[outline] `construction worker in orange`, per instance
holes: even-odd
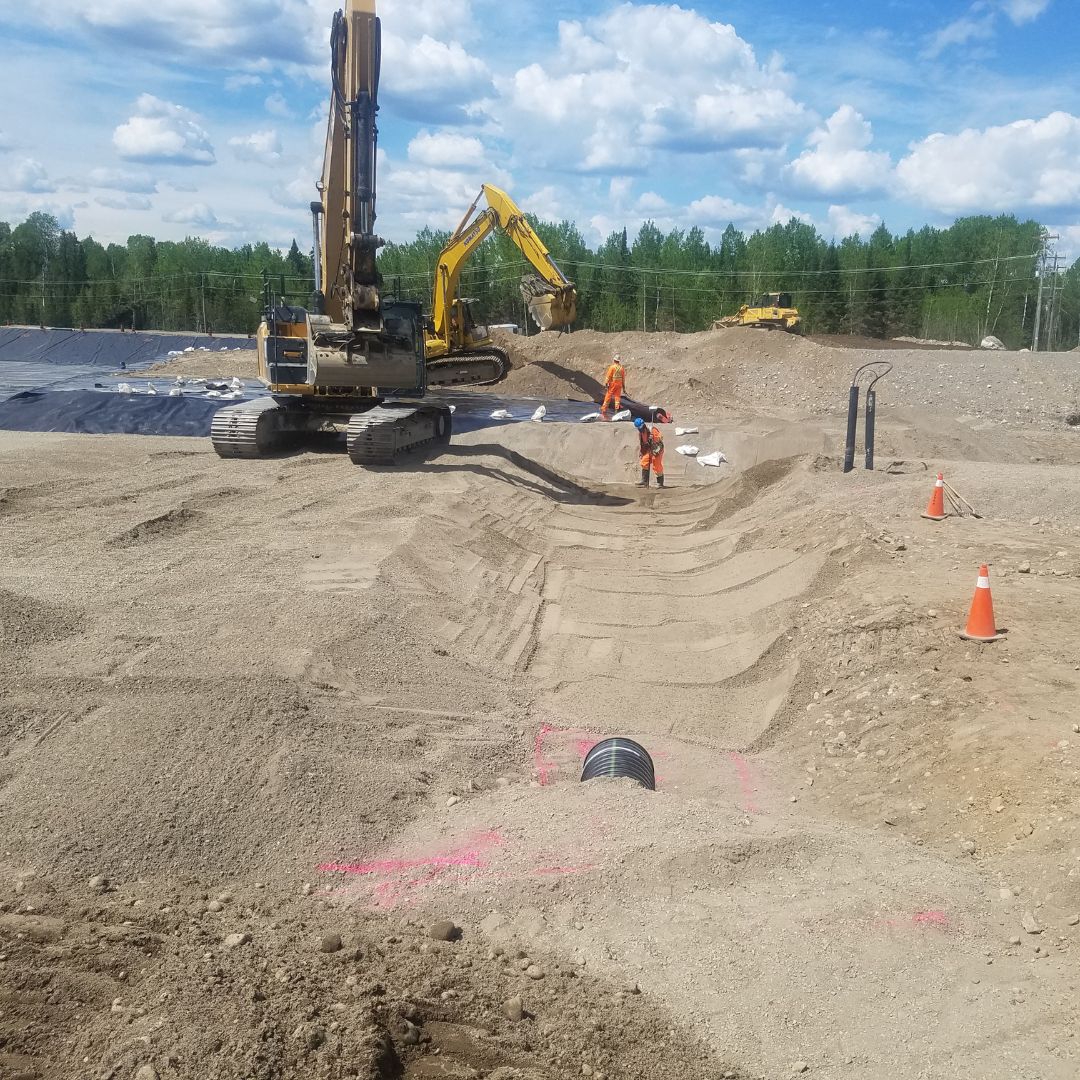
[[[604,420],[609,419],[608,412],[609,405],[614,402],[615,413],[621,410],[621,402],[625,387],[625,370],[619,354],[615,354],[605,374],[605,394],[600,412]]]
[[[664,488],[664,468],[663,464],[664,444],[658,427],[649,425],[642,418],[635,418],[634,425],[638,432],[640,456],[641,478],[636,486],[649,487],[650,470],[656,476],[657,487]]]

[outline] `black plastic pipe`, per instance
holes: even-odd
[[[623,777],[630,778],[649,790],[655,790],[655,775],[653,762],[647,751],[638,743],[629,739],[616,737],[603,740],[591,748],[585,758],[580,782],[603,777]]]

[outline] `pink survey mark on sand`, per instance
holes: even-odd
[[[538,730],[534,742],[534,768],[537,774],[540,785],[545,786],[549,785],[551,773],[557,770],[557,765],[545,757],[545,741],[548,735],[556,729],[544,723]]]
[[[952,924],[948,916],[943,910],[920,910],[908,915],[886,918],[880,921],[889,929],[921,929],[926,928],[947,931],[953,929]]]
[[[427,887],[448,876],[469,877],[476,873],[485,873],[489,868],[490,851],[505,845],[505,838],[499,830],[492,830],[475,835],[459,845],[429,853],[376,859],[359,862],[324,862],[317,868],[323,872],[344,874],[372,880],[371,891],[377,907],[385,908],[394,907],[408,898],[409,894]]]
[[[752,769],[750,763],[738,752],[732,751],[727,755],[734,767],[740,791],[740,809],[747,813],[756,814],[760,812],[755,800],[756,788]]]

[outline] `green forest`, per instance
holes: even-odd
[[[926,227],[895,236],[882,224],[870,237],[831,242],[797,218],[748,235],[729,225],[718,243],[709,244],[701,228],[664,232],[647,221],[631,239],[625,230],[612,233],[600,247],[592,249],[574,224],[531,221],[579,293],[577,328],[694,332],[768,291],[791,291],[807,333],[926,338],[975,344],[990,333],[1012,348],[1031,347],[1038,299],[1043,230],[1038,223],[1006,215],[961,218],[947,228]],[[265,282],[294,303],[305,303],[312,288],[311,257],[295,244],[284,254],[262,243],[229,250],[192,237],[178,243],[135,234],[123,245],[102,243],[62,229],[54,218],[39,211],[14,227],[0,221],[0,323],[251,333],[261,317]],[[473,254],[462,276],[462,294],[475,299],[488,322],[526,324],[517,281],[530,268],[506,237],[495,235]],[[387,292],[420,301],[428,311],[434,269],[449,233],[424,229],[411,242],[386,244],[378,257]],[[1080,263],[1043,274],[1040,348],[1068,349],[1080,342]]]

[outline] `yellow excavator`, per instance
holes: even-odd
[[[713,322],[712,329],[718,329],[734,327],[750,327],[782,330],[793,333],[801,333],[801,318],[797,309],[793,306],[791,293],[783,292],[763,294],[757,306],[742,305],[734,315],[724,317]]]
[[[460,357],[473,358],[488,356],[508,369],[509,359],[505,351],[494,345],[487,326],[477,322],[472,310],[473,301],[458,295],[461,271],[468,258],[494,230],[499,229],[518,247],[537,273],[523,276],[520,285],[521,293],[531,316],[541,330],[567,330],[576,318],[577,290],[557,266],[543,242],[507,193],[492,185],[484,184],[441,253],[435,275],[431,316],[426,325],[425,351],[429,362]],[[481,199],[486,201],[486,209],[477,212]]]
[[[378,90],[381,59],[381,27],[374,0],[350,0],[335,14],[331,29],[331,92],[322,178],[316,185],[320,198],[311,203],[315,251],[315,288],[308,308],[293,306],[267,288],[264,315],[257,336],[259,375],[269,395],[221,409],[212,419],[211,437],[214,450],[223,457],[257,458],[285,447],[300,435],[316,432],[345,433],[349,457],[360,465],[392,464],[400,452],[428,443],[450,441],[452,413],[448,406],[422,402],[429,387],[497,382],[506,374],[506,364],[496,356],[470,355],[426,359],[421,305],[384,296],[375,254],[384,241],[375,234]]]

